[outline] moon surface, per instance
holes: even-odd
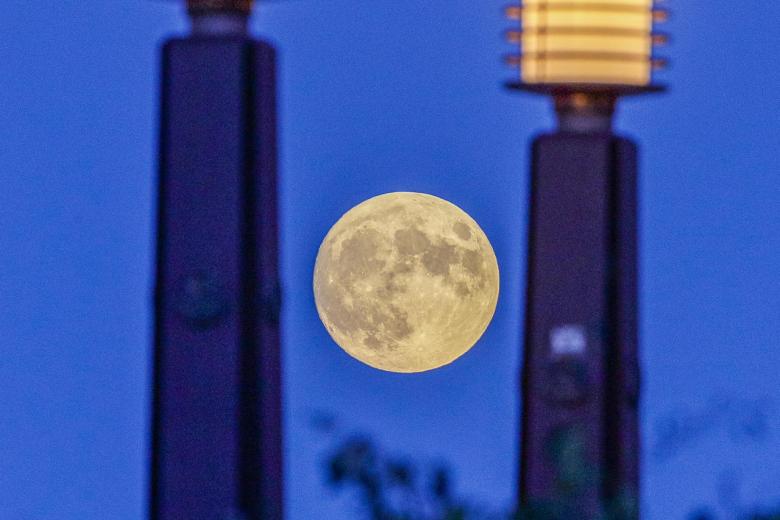
[[[420,193],[396,192],[374,197],[352,208],[332,227],[320,246],[314,270],[314,295],[319,316],[334,341],[353,357],[375,368],[395,372],[422,372],[449,364],[469,350],[483,334],[493,317],[499,293],[499,271],[495,254],[485,234],[475,221],[457,206],[435,196]]]

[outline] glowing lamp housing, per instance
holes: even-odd
[[[612,92],[616,94],[627,94],[661,89],[652,84],[653,70],[664,67],[665,61],[654,56],[654,48],[667,41],[666,35],[654,30],[657,23],[665,21],[668,16],[666,11],[657,7],[652,0],[523,0],[521,5],[507,8],[506,13],[509,18],[520,22],[521,28],[506,32],[509,41],[520,46],[520,53],[508,57],[508,63],[520,67],[520,80],[511,84],[521,89],[552,93],[563,89],[584,92]]]

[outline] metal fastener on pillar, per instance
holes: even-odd
[[[248,21],[252,8],[252,0],[187,0],[186,5],[191,25],[190,35],[166,41],[163,50],[160,121],[157,256],[155,303],[154,371],[150,513],[151,520],[209,519],[278,520],[282,518],[281,362],[280,357],[276,174],[277,170],[275,52],[271,44],[248,37]]]
[[[616,102],[623,96],[662,91],[663,87],[652,83],[652,72],[666,63],[653,55],[654,47],[667,41],[666,35],[655,31],[655,24],[666,20],[667,12],[654,6],[652,0],[525,0],[521,5],[508,7],[507,16],[522,23],[520,29],[507,31],[508,41],[520,45],[521,53],[508,58],[509,64],[520,66],[520,79],[507,85],[512,89],[547,95],[553,98],[558,130],[535,138],[532,147],[525,331],[522,374],[522,430],[518,500],[522,509],[549,519],[638,519],[639,459],[640,448],[638,419],[639,375],[637,319],[637,151],[633,142],[611,131]]]

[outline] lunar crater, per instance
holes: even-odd
[[[428,195],[413,193],[392,193],[370,199],[349,211],[333,226],[320,247],[314,272],[314,293],[318,312],[332,338],[350,355],[376,368],[399,372],[420,372],[449,363],[467,351],[481,336],[492,318],[498,297],[498,266],[491,246],[483,231],[467,214],[447,201]]]

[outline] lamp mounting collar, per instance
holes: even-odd
[[[231,13],[249,15],[253,7],[254,0],[186,0],[187,8],[190,14],[200,14],[220,12],[223,13]]]

